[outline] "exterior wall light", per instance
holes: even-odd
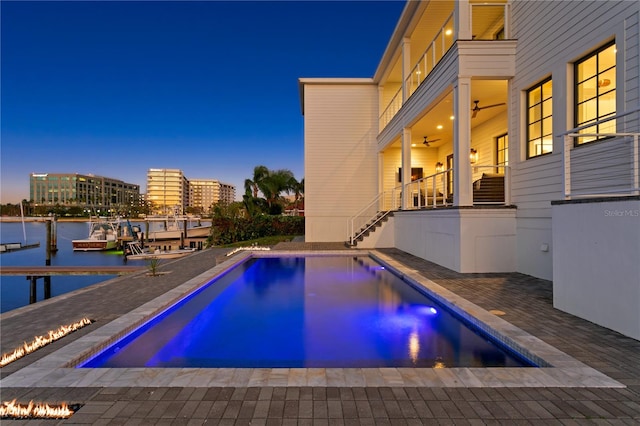
[[[439,173],[443,171],[444,167],[442,162],[437,162],[435,166],[435,169],[436,173]]]
[[[469,156],[471,165],[472,164],[474,164],[477,162],[478,158],[478,153],[476,149],[472,148],[470,150],[470,156]]]

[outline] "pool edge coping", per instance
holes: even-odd
[[[206,387],[224,386],[243,387],[266,386],[335,386],[350,387],[371,386],[375,387],[396,386],[473,387],[597,387],[622,388],[626,386],[570,356],[554,347],[448,290],[398,261],[375,250],[340,251],[334,250],[310,251],[243,251],[167,292],[145,303],[139,307],[0,380],[0,387],[115,387],[132,386],[155,387],[173,386]],[[287,256],[320,256],[369,256],[388,267],[412,285],[417,285],[452,310],[497,339],[534,360],[542,360],[552,367],[440,368],[172,368],[111,368],[87,369],[75,368],[77,364],[103,349],[156,314],[214,278],[226,273],[251,258]]]

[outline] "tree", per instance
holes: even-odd
[[[298,210],[298,201],[303,197],[304,193],[304,178],[299,181],[299,182],[294,179],[293,177],[290,183],[290,192],[293,192],[294,196],[294,208]]]
[[[253,179],[245,179],[245,193],[243,197],[243,201],[248,213],[252,218],[261,213],[276,214],[280,214],[283,210],[283,201],[280,196],[284,192],[290,193],[295,192],[299,185],[292,172],[286,169],[270,170],[265,166],[259,165],[254,168]],[[260,193],[263,197],[259,197]]]
[[[251,194],[254,198],[258,198],[258,192],[260,189],[261,182],[269,175],[270,171],[266,166],[261,165],[254,167],[253,175],[253,179],[246,179],[244,184],[245,188],[245,194]]]

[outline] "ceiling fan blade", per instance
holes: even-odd
[[[480,109],[481,108],[475,108],[471,111],[473,111],[472,118],[475,118],[477,114]]]
[[[482,107],[478,108],[481,110],[484,109],[491,108],[499,106],[505,105],[505,103],[497,103],[499,104],[495,104]]]

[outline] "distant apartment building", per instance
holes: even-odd
[[[81,205],[87,210],[93,213],[105,214],[117,211],[121,211],[138,205],[140,198],[140,189],[139,185],[128,183],[121,180],[89,174],[39,173],[31,173],[30,178],[30,200],[37,204],[52,205],[58,204],[65,205]]]
[[[186,209],[189,205],[189,183],[181,170],[177,169],[157,169],[153,168],[148,170],[147,177],[147,185],[146,200],[150,207],[152,213],[159,214],[169,214],[173,213],[180,214],[184,214]]]
[[[149,169],[147,175],[147,184],[146,201],[151,208],[151,212],[157,214],[186,214],[188,206],[199,209],[204,213],[209,213],[212,205],[221,201],[229,203],[235,201],[235,186],[221,182],[215,179],[187,179],[181,169]]]
[[[189,179],[190,197],[190,206],[199,210],[204,213],[210,213],[212,206],[220,202],[228,204],[235,200],[235,186],[221,182],[215,179]]]

